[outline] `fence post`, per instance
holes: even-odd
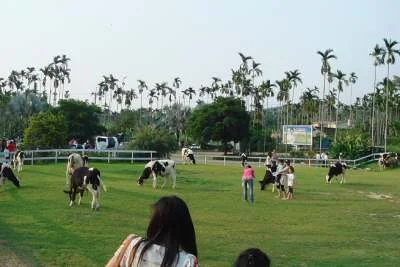
[[[204,164],[207,165],[207,157],[208,156],[204,155]]]
[[[32,149],[31,158],[31,165],[33,165],[34,157],[33,153],[34,155],[34,151]]]
[[[309,158],[308,162],[310,163],[308,164],[310,168],[311,166],[311,159]]]
[[[261,157],[259,157],[259,165],[258,163],[259,166],[257,167],[261,167]]]
[[[226,156],[224,156],[224,166],[226,166]]]
[[[131,153],[131,164],[133,164],[133,157],[134,153],[132,151]]]
[[[58,150],[55,150],[55,163],[58,163]]]
[[[153,159],[153,152],[150,152],[151,162]]]
[[[110,151],[108,151],[108,163],[110,163]]]

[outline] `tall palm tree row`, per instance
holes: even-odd
[[[399,42],[384,38],[384,46],[382,56],[383,61],[386,63],[387,67],[387,81],[389,81],[390,65],[394,64],[395,63],[396,55],[399,56],[400,54],[400,50],[395,48]],[[385,88],[385,118],[384,139],[384,149],[386,153],[387,151],[387,145],[388,125],[388,113],[389,91],[389,87],[388,89],[389,82],[387,82]]]
[[[321,73],[323,76],[323,86],[322,97],[321,99],[323,100],[325,96],[325,90],[326,78],[327,74],[331,72],[330,60],[334,59],[338,59],[337,58],[333,53],[333,49],[328,49],[323,52],[321,51],[317,51],[317,52],[321,57],[322,64],[321,69]],[[324,106],[322,103],[320,110],[320,120],[319,124],[320,128],[320,142],[319,151],[321,154],[322,150],[322,146],[323,128],[323,120],[322,122],[324,110]]]
[[[382,55],[383,55],[383,48],[376,44],[373,50],[370,54],[374,59],[374,74],[373,91],[372,104],[371,125],[371,142],[372,148],[375,144],[375,133],[374,129],[375,119],[375,100],[376,88],[377,68],[378,66],[383,64],[384,63]]]

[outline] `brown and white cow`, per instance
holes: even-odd
[[[167,160],[159,160],[151,161],[146,164],[144,169],[141,175],[138,180],[138,185],[143,185],[145,179],[148,179],[152,174],[153,180],[153,188],[157,188],[157,176],[161,176],[164,178],[164,182],[161,187],[162,189],[165,185],[168,177],[172,180],[172,188],[175,189],[176,185],[176,166],[175,161],[166,159]]]
[[[64,190],[65,193],[69,194],[70,202],[69,206],[73,206],[75,202],[76,195],[79,194],[79,198],[78,205],[80,205],[83,194],[86,189],[92,194],[92,198],[91,209],[97,210],[100,206],[99,198],[100,200],[101,187],[105,191],[107,191],[105,186],[101,180],[100,171],[95,168],[81,167],[74,170],[74,171],[71,177],[70,190],[68,191]]]
[[[18,151],[15,152],[13,156],[13,166],[14,170],[17,170],[18,172],[22,171],[22,170],[24,163],[24,159],[25,155],[23,151],[18,150]]]
[[[86,155],[82,156],[81,155],[76,153],[73,153],[68,156],[67,168],[66,169],[66,182],[67,186],[70,182],[71,178],[71,176],[76,169],[87,166],[88,162],[88,158]]]

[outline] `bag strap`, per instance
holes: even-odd
[[[114,255],[109,261],[106,266],[107,267],[119,267],[121,263],[121,261],[128,247],[131,243],[133,239],[137,238],[139,236],[132,234],[130,234],[122,243],[118,250],[116,251]]]

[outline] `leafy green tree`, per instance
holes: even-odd
[[[100,123],[99,117],[101,113],[100,107],[84,102],[85,101],[74,100],[60,100],[58,107],[54,108],[54,113],[62,115],[65,119],[65,123],[69,137],[73,137],[79,141],[77,142],[83,142],[92,136],[97,135],[102,133],[106,130]]]
[[[24,148],[32,149],[41,148],[62,148],[66,144],[67,140],[67,128],[65,122],[65,118],[60,114],[55,114],[51,112],[46,112],[44,113],[40,113],[32,118],[29,124],[28,128],[25,129],[24,136]]]
[[[188,121],[187,130],[190,136],[204,144],[211,140],[216,141],[221,141],[224,146],[230,141],[238,142],[248,135],[249,129],[249,123],[250,117],[245,109],[244,102],[237,98],[229,97],[227,98],[219,97],[211,104],[206,104],[193,111],[193,112]]]
[[[170,153],[174,151],[178,148],[177,145],[176,140],[173,134],[169,133],[166,129],[159,129],[153,125],[149,125],[140,129],[136,135],[133,141],[129,144],[129,148],[131,149],[154,150],[160,153],[160,155],[165,155]]]
[[[351,131],[339,132],[338,137],[335,143],[331,146],[330,150],[330,154],[335,158],[339,157],[339,153],[343,153],[343,157],[347,159],[353,159],[361,157],[366,155],[370,153],[371,149],[370,145],[370,141],[366,133],[357,129]]]

